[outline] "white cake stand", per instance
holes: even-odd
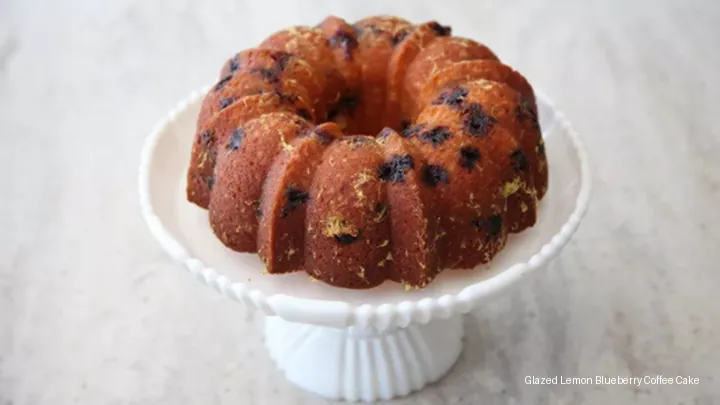
[[[148,138],[142,152],[139,185],[142,213],[152,233],[166,251],[198,280],[226,296],[266,315],[265,339],[270,355],[289,380],[301,388],[328,398],[369,401],[403,396],[441,378],[453,365],[461,353],[463,332],[461,315],[518,281],[546,267],[576,231],[587,208],[591,188],[588,162],[577,136],[568,123],[544,96],[538,98],[540,120],[546,141],[546,151],[551,169],[549,190],[540,207],[538,223],[531,229],[510,237],[507,248],[486,267],[470,271],[445,271],[424,290],[405,291],[401,285],[389,282],[370,290],[346,290],[311,281],[304,273],[277,276],[263,274],[265,268],[257,255],[239,254],[226,249],[212,234],[205,211],[185,200],[185,175],[192,145],[196,118],[204,91],[199,91],[181,103],[162,120]]]

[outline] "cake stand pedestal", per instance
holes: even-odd
[[[539,274],[567,243],[578,227],[586,210],[590,195],[590,174],[587,159],[576,134],[564,118],[544,96],[538,94],[538,112],[546,143],[545,150],[552,168],[548,192],[539,208],[538,221],[533,228],[511,237],[506,248],[494,259],[488,268],[469,271],[444,271],[424,289],[405,291],[400,284],[388,282],[368,290],[347,290],[309,281],[304,272],[276,276],[262,276],[264,266],[256,255],[234,253],[225,248],[212,233],[207,220],[207,212],[187,202],[185,196],[185,180],[197,117],[205,89],[181,103],[160,122],[144,144],[140,165],[139,186],[141,210],[150,230],[167,253],[203,284],[230,298],[266,315],[265,340],[271,357],[291,382],[306,390],[329,398],[370,401],[403,396],[439,379],[448,372],[461,353],[463,333],[462,315],[532,274]]]
[[[393,326],[381,332],[376,328],[335,328],[288,322],[276,316],[267,317],[265,323],[265,343],[273,360],[289,381],[303,389],[328,398],[367,402],[406,395],[438,380],[446,374],[458,359],[462,349],[463,328],[462,315],[455,315],[447,319],[434,320],[426,324],[412,324],[406,327]]]

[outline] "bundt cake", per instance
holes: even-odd
[[[451,28],[435,22],[415,25],[397,17],[375,16],[350,24],[338,17],[328,17],[315,27],[294,27],[272,34],[258,48],[242,51],[224,63],[218,80],[205,97],[199,114],[188,174],[187,198],[209,212],[210,226],[224,245],[238,252],[258,252],[270,274],[303,270],[316,279],[341,288],[370,288],[389,279],[413,287],[424,287],[443,269],[471,268],[490,261],[505,245],[508,233],[519,232],[536,223],[536,206],[548,188],[548,169],[533,90],[523,76],[501,62],[489,48],[472,40],[451,36]]]

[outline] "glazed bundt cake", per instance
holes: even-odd
[[[436,22],[414,25],[400,18],[383,16],[363,19],[352,25],[337,17],[328,17],[316,27],[295,27],[274,33],[256,48],[240,52],[223,65],[219,80],[209,91],[201,106],[188,174],[187,199],[208,210],[211,228],[224,245],[238,252],[258,252],[270,274],[304,270],[314,278],[341,288],[370,288],[388,279],[413,287],[424,287],[443,269],[471,268],[490,261],[504,246],[508,235],[535,225],[537,204],[548,187],[548,170],[532,86],[518,73],[502,63],[489,48],[472,40],[451,36],[451,29]]]

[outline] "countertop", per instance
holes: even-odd
[[[468,335],[463,357],[444,380],[396,404],[720,404],[720,209],[720,51],[720,1],[623,1],[589,2],[536,0],[525,2],[395,1],[369,0],[349,2],[134,0],[51,2],[8,0],[0,4],[0,405],[71,404],[324,404],[329,402],[293,388],[274,367],[262,344],[260,316],[200,285],[171,262],[151,236],[139,214],[136,175],[142,141],[156,122],[185,95],[213,80],[226,57],[257,42],[274,31],[293,24],[314,24],[330,13],[352,20],[378,13],[397,14],[414,21],[435,19],[453,26],[456,34],[482,40],[556,102],[581,134],[590,155],[594,178],[594,193],[590,211],[575,238],[545,275],[478,309],[465,319]],[[527,385],[524,376],[646,376],[697,376],[699,384],[632,387],[627,385]]]

